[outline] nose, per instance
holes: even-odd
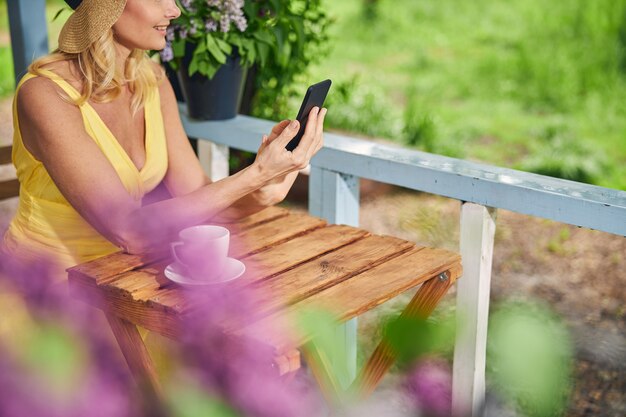
[[[175,19],[180,16],[181,12],[177,5],[175,0],[168,0],[166,3],[166,14],[165,16],[169,19]]]

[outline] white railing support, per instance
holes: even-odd
[[[214,182],[226,177],[229,175],[229,146],[216,144],[207,140],[197,140],[198,157],[203,168],[208,177]]]
[[[359,226],[359,178],[312,166],[309,179],[309,212],[313,215],[321,217],[332,223]],[[340,370],[337,374],[341,380],[338,382],[346,389],[356,377],[357,367],[357,331],[358,323],[356,317],[337,327],[335,337],[339,350],[343,353],[337,358],[331,358],[332,366],[336,369]]]
[[[485,396],[485,368],[491,273],[497,210],[473,203],[463,203],[461,210],[460,250],[463,268],[463,277],[457,281],[457,328],[453,370],[453,415],[477,417],[481,414]]]

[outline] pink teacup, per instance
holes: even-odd
[[[219,278],[223,271],[227,260],[229,246],[230,234],[229,230],[223,227],[214,225],[200,225],[187,228],[179,232],[179,241],[171,243],[171,249],[174,259],[187,270],[189,278],[199,281],[213,281]]]

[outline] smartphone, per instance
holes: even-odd
[[[295,137],[285,146],[287,150],[292,151],[297,147],[305,131],[309,113],[313,107],[317,107],[321,109],[331,85],[331,80],[328,79],[312,85],[308,88],[296,118],[300,124],[299,130]]]

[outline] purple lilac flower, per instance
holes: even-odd
[[[24,265],[0,254],[0,287],[14,289],[24,297],[34,318],[69,329],[85,347],[90,360],[71,400],[59,401],[46,383],[41,383],[37,374],[23,367],[6,352],[0,339],[0,417],[36,416],[41,417],[153,417],[155,410],[144,410],[115,342],[102,327],[107,325],[100,311],[70,299],[65,283],[52,285],[52,271],[56,270],[47,262],[34,262]],[[245,417],[272,417],[311,416],[321,405],[321,397],[315,387],[290,384],[279,378],[272,366],[275,353],[273,348],[250,338],[227,336],[224,331],[224,325],[243,327],[260,314],[256,311],[259,295],[246,287],[239,290],[229,287],[206,292],[185,294],[189,303],[198,307],[183,320],[181,334],[187,336],[177,346],[183,354],[176,357],[181,363],[177,371],[198,381],[209,395],[218,396]]]
[[[220,396],[243,415],[249,417],[277,417],[310,416],[321,406],[321,398],[318,391],[312,386],[301,386],[290,384],[279,378],[276,371],[272,366],[275,353],[273,348],[258,341],[242,336],[233,337],[224,334],[224,321],[239,328],[257,315],[256,306],[261,295],[251,289],[239,289],[227,288],[223,290],[204,291],[200,297],[197,293],[190,294],[190,301],[198,307],[185,323],[183,334],[188,335],[183,344],[183,352],[181,356],[186,361],[186,365],[200,375],[200,380],[207,390]]]
[[[211,19],[205,23],[205,27],[208,32],[214,32],[218,30],[218,26],[216,22]]]
[[[181,28],[179,32],[179,37],[182,39],[186,39],[188,36],[188,29],[185,28]]]
[[[248,24],[243,11],[244,4],[244,0],[205,0],[208,6],[216,9],[220,16],[219,21],[219,30],[224,33],[227,33],[230,29],[232,23],[234,23],[237,29],[242,32],[246,30]],[[213,28],[213,24],[207,24],[207,30],[211,31],[218,30]]]
[[[222,15],[220,19],[220,30],[225,33],[229,31],[230,24],[230,20],[229,16],[225,14],[226,15]]]
[[[107,325],[100,311],[70,298],[65,284],[54,283],[54,275],[57,270],[53,263],[44,260],[22,263],[0,253],[0,285],[3,289],[14,292],[24,299],[29,313],[39,326],[51,326],[75,337],[74,343],[79,343],[89,355],[89,361],[81,371],[78,383],[72,383],[73,394],[71,398],[59,397],[40,373],[34,371],[12,357],[15,352],[8,351],[0,338],[0,415],[4,417],[38,416],[45,417],[76,417],[88,415],[92,417],[118,417],[147,416],[141,409],[125,364],[120,359],[118,348],[100,325]],[[62,384],[69,381],[57,381]]]
[[[166,40],[170,42],[174,40],[175,38],[175,33],[176,27],[173,25],[169,25],[166,32]]]
[[[247,26],[247,21],[244,16],[235,16],[237,17],[233,18],[233,22],[234,22],[239,31],[243,32],[246,30]]]
[[[171,61],[174,57],[173,48],[172,50],[171,42],[167,41],[166,44],[165,48],[159,52],[160,56],[162,62],[167,62]]]

